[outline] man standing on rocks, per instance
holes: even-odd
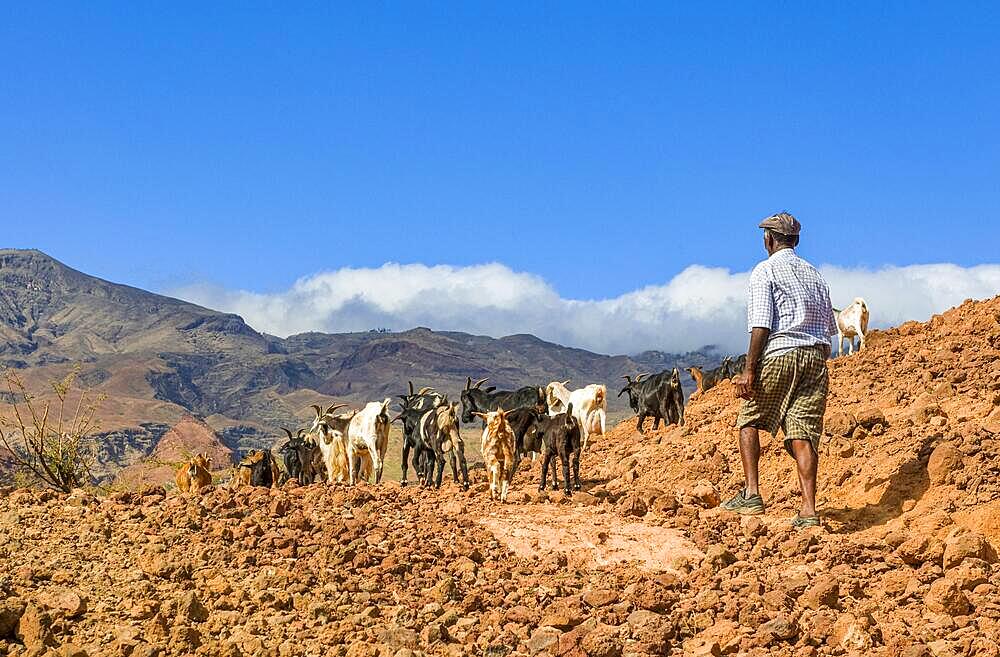
[[[736,425],[740,430],[739,445],[745,477],[745,488],[722,505],[723,509],[741,514],[762,514],[765,508],[759,489],[758,470],[760,452],[759,429],[776,435],[779,428],[784,431],[784,447],[796,461],[802,496],[801,509],[791,522],[795,528],[820,525],[815,506],[819,446],[829,386],[827,361],[831,353],[830,336],[836,334],[837,328],[827,283],[815,268],[796,254],[801,225],[791,214],[779,213],[764,220],[759,227],[764,229],[764,245],[770,257],[753,268],[748,287],[748,331],[751,335],[745,371],[735,381],[737,394],[745,400]]]

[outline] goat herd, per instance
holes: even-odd
[[[391,398],[369,402],[361,410],[341,410],[348,405],[312,406],[315,416],[309,428],[294,432],[283,428],[288,440],[277,448],[281,464],[270,450],[253,450],[234,467],[229,486],[277,486],[292,477],[303,485],[319,481],[356,483],[359,478],[379,483],[382,478],[391,423],[402,423],[401,484],[406,485],[411,464],[421,486],[441,487],[446,460],[456,481],[467,489],[470,482],[460,424],[482,420],[481,451],[490,484],[491,498],[504,501],[521,459],[528,454],[541,456],[542,463],[539,490],[547,488],[550,466],[553,490],[560,487],[555,458],[562,464],[562,488],[567,495],[580,488],[580,456],[590,437],[606,433],[607,386],[594,384],[570,391],[566,381],[505,391],[482,387],[487,378],[474,382],[469,377],[457,403],[428,386],[416,391],[410,381],[407,394],[399,395],[398,412],[390,418]],[[654,431],[660,422],[683,425],[685,401],[678,368],[651,375],[623,376],[627,383],[617,396],[628,395],[628,403],[637,416],[640,434],[646,417],[652,417]],[[747,356],[727,357],[717,369],[705,371],[697,367],[686,368],[698,387],[693,397],[744,371]],[[841,355],[843,340],[860,337],[863,349],[869,314],[863,298],[837,314]],[[200,454],[177,469],[177,488],[184,491],[211,485],[210,459]]]
[[[234,468],[228,486],[276,486],[291,478],[304,485],[317,481],[357,483],[358,479],[381,482],[391,425],[398,421],[402,427],[401,484],[406,486],[411,465],[421,486],[441,487],[446,462],[455,480],[467,489],[470,483],[461,425],[482,421],[481,452],[490,483],[491,497],[505,502],[512,479],[523,457],[530,454],[542,459],[540,491],[548,486],[550,470],[553,490],[560,486],[556,458],[562,466],[562,488],[567,495],[580,488],[580,456],[591,437],[606,432],[607,392],[605,385],[593,384],[574,390],[567,388],[568,381],[554,381],[544,387],[526,386],[509,392],[483,386],[487,378],[475,382],[468,378],[457,403],[428,386],[416,391],[411,381],[407,394],[399,395],[398,412],[390,416],[391,398],[370,402],[360,409],[345,410],[346,404],[314,405],[312,425],[294,432],[284,429],[288,439],[274,450],[251,450]],[[640,432],[646,417],[654,417],[654,423],[684,424],[684,397],[677,368],[649,376],[624,377],[627,383],[617,396],[628,395],[629,404],[638,416]],[[211,460],[200,454],[177,469],[176,483],[181,492],[211,485]],[[701,390],[707,389],[731,370],[729,358],[721,367],[706,373],[690,368]]]

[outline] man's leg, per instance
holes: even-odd
[[[741,514],[755,515],[764,513],[765,507],[759,492],[758,473],[758,468],[760,453],[759,432],[757,428],[750,426],[740,429],[739,445],[745,477],[745,488],[738,493],[731,499],[721,504],[723,510]]]
[[[745,477],[746,491],[747,496],[759,495],[759,476],[758,472],[760,453],[759,430],[754,427],[745,427],[740,430],[739,445],[740,453]]]
[[[801,509],[799,513],[799,517],[810,517],[816,515],[815,503],[818,465],[818,455],[808,440],[791,440],[788,444],[796,461],[802,499]]]

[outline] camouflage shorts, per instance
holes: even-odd
[[[755,427],[776,436],[779,428],[785,433],[784,447],[791,455],[790,442],[794,440],[808,440],[817,452],[822,434],[829,384],[829,379],[825,354],[821,348],[796,348],[784,354],[763,361],[753,387],[753,399],[744,402],[737,421],[738,428]]]

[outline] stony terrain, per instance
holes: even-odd
[[[831,404],[821,460],[821,509],[826,527],[794,533],[788,524],[797,496],[790,460],[773,439],[765,444],[762,465],[767,514],[750,519],[728,516],[715,507],[742,481],[732,425],[738,406],[728,382],[688,405],[688,425],[636,435],[633,418],[620,425],[584,456],[585,491],[568,498],[534,491],[537,465],[518,474],[511,504],[490,502],[481,469],[474,470],[476,484],[465,494],[448,482],[439,492],[416,488],[318,485],[271,490],[211,490],[180,496],[155,488],[103,497],[8,489],[0,505],[0,655],[373,655],[636,655],[757,655],[1000,656],[1000,571],[995,548],[1000,540],[1000,360],[1000,299],[966,304],[924,324],[910,324],[872,335],[868,351],[833,363]]]

